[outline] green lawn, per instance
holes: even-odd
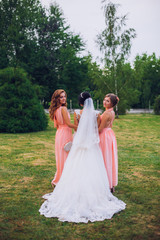
[[[158,209],[158,196],[159,184],[158,179],[160,171],[159,167],[160,153],[159,155],[160,143],[160,116],[150,115],[127,115],[115,120],[113,128],[117,137],[119,161],[119,183],[116,189],[115,195],[127,204],[126,209],[118,214],[114,215],[113,219],[99,222],[85,224],[65,223],[60,222],[55,218],[48,219],[40,215],[38,211],[43,201],[41,196],[52,191],[52,187],[50,183],[53,178],[56,168],[54,150],[54,140],[55,130],[53,127],[53,122],[49,122],[49,126],[46,131],[34,133],[20,134],[0,134],[1,182],[1,234],[0,239],[7,240],[31,239],[35,240],[48,239],[56,240],[61,239],[74,239],[111,240],[116,239],[123,240],[160,239],[160,233],[158,229],[159,212]]]

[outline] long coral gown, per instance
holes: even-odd
[[[105,111],[113,113],[112,114],[112,118],[110,122],[108,127],[103,129],[101,133],[100,134],[100,146],[102,153],[106,170],[107,172],[109,183],[110,188],[117,186],[118,182],[118,159],[117,148],[117,144],[116,137],[113,130],[112,129],[112,124],[114,120],[115,116],[115,114],[113,108],[112,108]],[[101,115],[101,120],[103,116],[105,113],[105,112]]]
[[[56,111],[54,121],[54,127],[58,128],[57,129],[55,139],[55,148],[56,164],[57,170],[53,180],[52,179],[52,184],[56,185],[58,182],[61,176],[64,166],[64,164],[67,158],[68,154],[69,153],[64,150],[64,145],[70,141],[72,141],[72,130],[64,123],[62,115],[61,110],[62,107],[59,107]],[[70,119],[70,115],[68,111],[68,116]]]

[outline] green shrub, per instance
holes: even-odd
[[[48,122],[43,108],[40,103],[38,99],[34,88],[23,69],[17,68],[7,68],[0,71],[0,132],[17,133],[27,132],[38,131],[46,129]]]
[[[160,95],[155,98],[154,106],[154,110],[155,114],[160,115]]]

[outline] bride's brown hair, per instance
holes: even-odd
[[[57,89],[53,94],[51,100],[51,104],[49,109],[49,113],[51,120],[54,120],[54,116],[56,109],[57,109],[61,106],[60,101],[60,95],[61,93],[65,93],[66,99],[67,97],[67,96],[66,92],[62,89]],[[67,101],[64,105],[63,103],[63,106],[67,106]]]

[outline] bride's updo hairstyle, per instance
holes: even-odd
[[[112,107],[114,107],[118,104],[119,100],[119,99],[115,94],[111,93],[110,93],[106,95],[105,98],[108,97],[109,97],[111,101]]]
[[[91,98],[91,96],[89,92],[83,92],[79,95],[78,99],[79,103],[79,107],[80,105],[84,105],[84,101],[89,98]]]

